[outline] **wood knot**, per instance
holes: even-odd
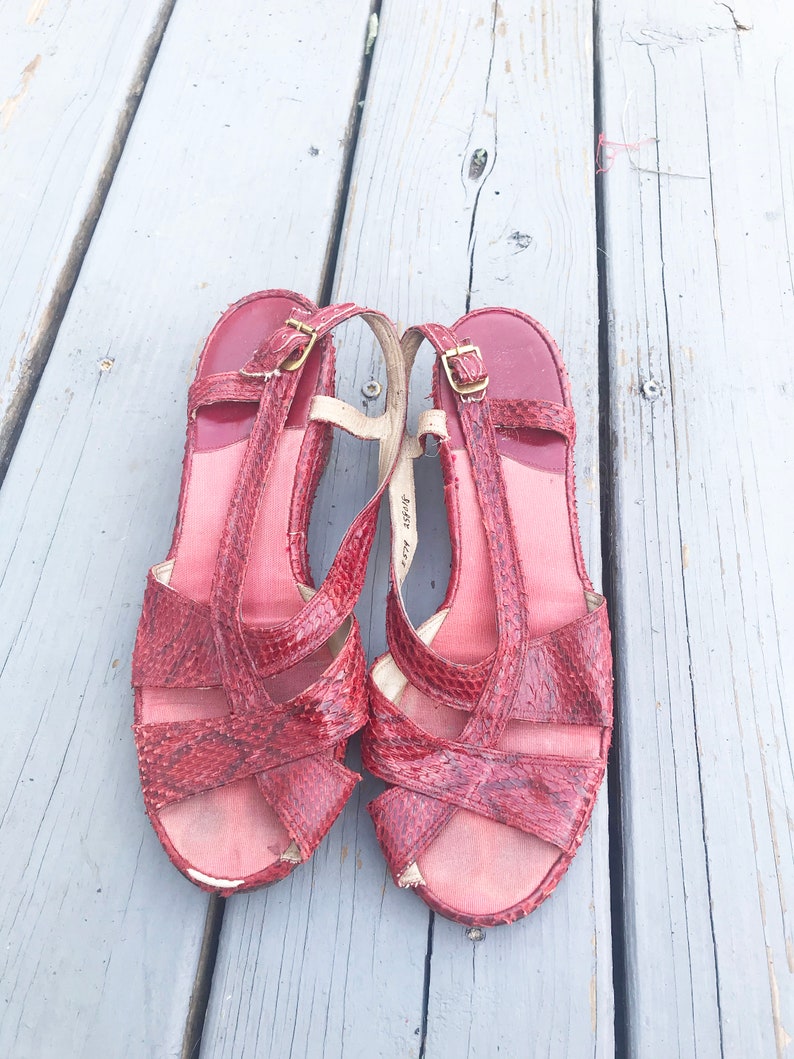
[[[470,180],[479,180],[484,172],[488,159],[488,151],[484,148],[476,148],[471,157],[468,175]]]

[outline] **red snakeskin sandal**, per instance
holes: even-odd
[[[396,884],[414,889],[432,909],[462,924],[488,926],[512,922],[534,910],[554,889],[582,840],[605,769],[612,724],[610,637],[604,598],[594,593],[584,567],[575,508],[573,460],[574,418],[564,366],[552,340],[537,322],[514,309],[488,308],[469,313],[450,329],[432,324],[408,330],[402,342],[409,370],[420,343],[427,337],[438,354],[433,381],[434,409],[421,414],[418,439],[407,437],[391,486],[394,546],[387,626],[390,652],[375,662],[371,674],[371,718],[364,737],[364,765],[391,786],[368,807]],[[430,433],[439,439],[453,556],[450,582],[443,608],[415,631],[404,608],[400,589],[416,548],[412,458],[421,454],[421,439]]]
[[[227,895],[275,882],[309,857],[340,812],[360,777],[343,766],[346,741],[367,720],[366,665],[353,608],[362,588],[380,502],[399,453],[407,406],[404,367],[395,328],[384,315],[349,304],[320,309],[292,291],[265,291],[243,299],[226,312],[208,337],[190,393],[187,440],[176,528],[168,558],[150,570],[133,659],[136,740],[145,806],[159,838],[175,866],[202,889]],[[307,531],[314,494],[327,458],[332,425],[380,443],[379,484],[374,496],[353,521],[321,586],[314,588],[307,551]],[[370,325],[386,357],[388,389],[385,414],[372,419],[334,397],[334,349],[329,334],[333,327],[359,314]]]

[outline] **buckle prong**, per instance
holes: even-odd
[[[455,346],[441,354],[441,360],[448,380],[453,390],[460,395],[467,397],[485,390],[489,383],[489,379],[487,375],[482,379],[467,383],[459,383],[454,376],[449,361],[462,354],[472,353],[481,359],[480,349],[475,344]]]
[[[310,325],[294,318],[287,318],[285,326],[292,327],[299,332],[310,337],[306,344],[299,352],[297,359],[286,359],[280,366],[281,370],[291,371],[295,371],[303,365],[314,346],[318,338],[318,333],[316,329]]]

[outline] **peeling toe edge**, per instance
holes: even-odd
[[[284,862],[287,862],[293,864],[298,864],[303,862],[303,857],[297,843],[293,840],[287,848],[281,855],[279,859]]]
[[[211,876],[192,868],[185,868],[185,874],[194,881],[204,886],[230,891],[246,885],[247,879],[224,879]],[[303,857],[294,839],[278,859],[291,865],[302,863]]]
[[[208,886],[217,887],[223,889],[234,889],[243,885],[245,880],[241,879],[237,880],[232,880],[218,879],[210,876],[191,868],[186,868],[186,874],[193,880]]]
[[[414,860],[399,877],[396,884],[401,888],[413,888],[419,886],[426,886],[426,882],[422,875],[417,863]]]

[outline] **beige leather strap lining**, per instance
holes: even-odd
[[[399,587],[401,586],[411,566],[418,542],[417,531],[416,504],[413,459],[422,453],[418,439],[407,433],[404,437],[399,457],[389,485],[389,501],[392,530],[392,552],[393,566]]]
[[[389,324],[377,314],[363,311],[362,317],[371,328],[381,348],[386,367],[386,409],[379,417],[369,417],[348,403],[329,395],[315,395],[312,399],[309,415],[310,420],[327,422],[363,440],[376,440],[380,442],[378,486],[384,481],[397,457],[403,436],[407,399],[407,382],[401,348],[395,333]]]
[[[312,398],[309,416],[311,420],[322,421],[332,424],[363,440],[383,440],[387,435],[390,425],[384,416],[373,418],[366,415],[348,403],[330,395],[316,395]]]
[[[447,425],[447,418],[445,410],[433,408],[422,411],[419,415],[417,437],[420,439],[428,435],[433,435],[442,440],[448,440],[449,436]]]
[[[413,461],[424,454],[422,440],[430,434],[446,441],[449,437],[445,412],[440,409],[430,409],[420,412],[416,437],[407,432],[404,436],[399,457],[389,487],[390,512],[393,530],[392,534],[393,564],[399,588],[410,570],[418,542],[415,488]]]

